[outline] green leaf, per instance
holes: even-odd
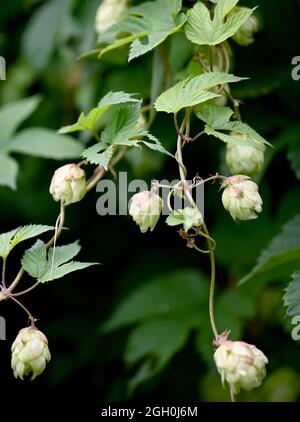
[[[166,91],[158,97],[155,103],[155,107],[157,111],[163,111],[169,113],[176,113],[180,110],[186,107],[190,107],[220,96],[208,91],[210,89],[218,85],[221,85],[227,83],[240,81],[247,78],[237,77],[233,75],[220,72],[210,72],[195,77],[191,79],[187,79],[178,83]]]
[[[82,157],[86,159],[88,161],[93,164],[100,165],[107,171],[111,159],[113,155],[114,151],[116,147],[113,145],[108,146],[104,143],[100,143],[96,144],[88,148],[82,153]]]
[[[154,1],[149,1],[135,7],[129,8],[124,15],[123,19],[98,38],[98,44],[110,44],[101,50],[100,57],[107,52],[130,43],[129,61],[150,51],[163,42],[170,35],[176,32],[182,27],[186,20],[186,16],[182,13],[180,13],[182,5],[182,0],[158,0]]]
[[[300,271],[295,271],[292,275],[292,279],[289,284],[287,288],[286,289],[284,297],[283,295],[284,304],[287,308],[287,315],[292,317],[300,315]]]
[[[82,156],[93,164],[101,165],[106,171],[115,150],[118,145],[137,147],[143,144],[149,148],[169,155],[173,157],[161,144],[156,138],[147,131],[139,128],[137,125],[140,114],[140,104],[130,104],[116,109],[112,114],[109,121],[101,134],[101,142],[88,148],[83,152]],[[146,136],[151,142],[143,140]]]
[[[52,0],[39,7],[28,22],[24,32],[22,41],[24,54],[29,63],[37,69],[41,70],[46,68],[49,62],[54,49],[56,35],[59,29],[70,13],[71,0]]]
[[[48,249],[50,250],[46,254],[46,247],[44,243],[38,240],[33,246],[33,247],[26,251],[23,257],[22,264],[27,272],[33,277],[38,279],[39,282],[44,283],[56,279],[61,278],[69,273],[89,267],[93,265],[98,265],[95,263],[88,263],[72,261],[68,262],[78,254],[81,248],[78,242],[75,242],[71,244]]]
[[[105,95],[99,103],[97,107],[93,109],[86,115],[83,113],[81,113],[78,120],[75,124],[61,128],[58,132],[64,134],[84,130],[89,130],[95,132],[97,128],[97,125],[104,114],[107,111],[114,105],[126,103],[140,103],[140,100],[133,98],[132,94],[128,94],[123,92],[110,92]]]
[[[200,45],[216,45],[221,43],[235,34],[240,27],[251,15],[255,9],[250,9],[244,8],[239,11],[225,20],[226,15],[235,7],[239,0],[223,0],[218,2],[215,8],[213,19],[211,19],[210,13],[207,7],[201,2],[197,2],[188,14],[188,20],[185,26],[185,32],[188,39],[194,43]]]
[[[2,234],[0,234],[0,255],[2,258],[6,258],[10,250],[10,244],[11,240],[15,234],[17,232],[18,228]]]
[[[127,296],[118,306],[112,315],[102,327],[105,331],[112,331],[128,325],[153,318],[173,318],[182,320],[184,315],[193,315],[195,319],[201,320],[201,312],[198,312],[206,305],[208,290],[208,285],[203,275],[196,270],[187,268],[186,269],[162,275],[150,280]]]
[[[188,324],[182,323],[172,320],[164,319],[166,320],[156,320],[147,322],[139,326],[130,333],[125,353],[125,359],[128,364],[133,364],[148,356],[150,356],[156,360],[155,365],[156,366],[155,370],[159,369],[165,366],[172,357],[183,347],[187,340],[191,328]]]
[[[14,136],[8,146],[8,151],[26,154],[45,158],[64,159],[76,158],[80,156],[83,150],[82,146],[79,142],[68,136],[63,135],[59,135],[55,132],[49,129],[39,128],[28,128]]]
[[[252,146],[256,147],[265,144],[271,146],[271,144],[267,141],[248,125],[245,123],[238,121],[229,121],[233,114],[233,111],[228,107],[209,104],[198,105],[196,112],[197,117],[206,123],[205,128],[206,134],[211,135],[221,140],[226,143],[232,144]],[[234,132],[247,136],[244,138],[237,137],[233,134],[228,134],[221,132],[219,131]]]
[[[0,186],[6,186],[11,188],[12,189],[16,189],[16,181],[18,173],[18,163],[12,158],[6,155],[2,154],[0,154]]]
[[[54,227],[45,225],[27,225],[18,228],[9,232],[0,235],[0,256],[5,259],[12,249],[21,242],[40,235],[44,233],[54,229]]]
[[[233,114],[233,110],[228,107],[212,104],[203,104],[196,108],[195,112],[198,118],[202,120],[209,125],[212,129],[218,129],[224,127],[229,121]]]
[[[168,217],[167,216],[166,223],[170,226],[183,225],[184,229],[186,232],[189,230],[194,226],[199,226],[203,221],[202,215],[201,214],[198,209],[189,207],[180,210],[174,211],[172,211]]]
[[[38,239],[34,245],[29,249],[25,252],[21,262],[23,267],[28,274],[35,278],[39,278],[45,273],[47,268],[46,249],[46,245],[42,241]]]
[[[297,215],[283,227],[282,232],[273,239],[267,249],[263,251],[258,260],[257,264],[250,273],[245,276],[240,282],[240,284],[250,281],[253,283],[256,282],[264,282],[276,279],[277,280],[283,277],[289,276],[293,271],[299,269],[300,251],[300,215]]]
[[[87,268],[94,265],[99,265],[96,263],[88,263],[72,261],[59,266],[54,266],[52,270],[48,266],[48,271],[44,274],[37,280],[42,283],[43,283],[64,277],[66,275],[73,272]]]
[[[0,149],[3,149],[6,145],[20,124],[30,116],[35,110],[40,102],[40,96],[34,96],[14,102],[4,106],[0,110],[0,125],[1,129],[0,134]]]

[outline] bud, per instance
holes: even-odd
[[[258,349],[253,345],[240,341],[234,341],[226,340],[218,347],[214,354],[214,359],[223,384],[225,381],[229,383],[230,388],[233,393],[239,393],[241,388],[249,391],[261,385],[262,382],[266,375],[266,371],[265,367],[268,362],[268,360],[264,353]]]
[[[228,144],[227,147],[226,158],[226,162],[229,169],[232,174],[242,174],[247,175],[253,177],[261,170],[264,162],[264,157],[265,147],[264,145],[256,147],[252,146],[236,144]],[[231,133],[235,138],[239,138],[246,141],[248,135],[233,132]]]
[[[50,189],[50,193],[55,201],[62,201],[64,205],[68,205],[72,203],[79,202],[83,198],[86,193],[86,179],[85,172],[76,164],[67,164],[57,169],[54,174],[51,182]]]
[[[118,22],[122,13],[126,9],[127,0],[103,0],[100,5],[97,11],[96,16],[96,20],[95,25],[96,33],[99,35],[105,32],[112,26]]]
[[[152,232],[158,221],[164,204],[162,199],[157,195],[152,192],[148,191],[143,191],[133,196],[129,211],[129,213],[133,218],[133,219],[140,227],[141,232],[144,233],[150,228]]]
[[[254,33],[258,32],[259,30],[259,22],[258,18],[254,15],[252,14],[240,27],[236,33],[232,37],[239,45],[243,46],[247,46],[253,43],[254,41]],[[227,16],[232,16],[244,10],[249,10],[248,8],[244,7],[235,7],[231,13]]]
[[[20,378],[23,380],[24,376],[28,376],[31,372],[31,380],[35,379],[39,375],[45,370],[46,363],[50,361],[51,357],[48,347],[48,342],[45,335],[34,327],[28,327],[20,330],[12,346],[12,355],[11,364],[15,378]]]
[[[236,175],[228,178],[223,182],[222,186],[224,190],[222,197],[223,206],[231,215],[234,220],[238,219],[241,220],[250,220],[258,218],[256,214],[262,212],[262,200],[258,192],[258,188],[257,184],[251,181],[249,177],[241,175]]]

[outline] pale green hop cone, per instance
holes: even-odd
[[[149,228],[152,232],[158,221],[164,204],[162,198],[152,192],[148,191],[144,191],[137,194],[133,195],[129,211],[129,213],[133,218],[137,225],[139,225],[142,233],[146,233]]]
[[[85,196],[86,192],[86,176],[84,170],[79,167],[78,165],[73,163],[74,164],[68,164],[61,167],[56,170],[53,176],[50,187],[50,193],[55,201],[61,201],[64,205],[68,205],[72,203],[78,202]]]
[[[235,341],[225,340],[217,349],[214,355],[214,359],[223,384],[226,382],[229,384],[231,391],[235,394],[239,393],[241,389],[250,390],[260,386],[266,375],[266,366],[268,360],[264,353],[258,349],[253,345],[240,341]]]
[[[222,185],[224,189],[222,196],[223,207],[229,212],[234,220],[251,220],[257,218],[257,213],[262,212],[262,204],[263,202],[258,192],[258,188],[257,184],[250,180],[249,177],[242,175],[238,175],[227,178]]]
[[[50,361],[51,357],[48,346],[48,341],[45,335],[40,331],[33,327],[27,327],[20,330],[11,348],[12,352],[11,364],[15,377],[23,380],[25,376],[31,375],[31,380],[35,379],[39,375],[44,371],[46,364]]]
[[[264,160],[265,146],[263,145],[255,147],[246,145],[232,144],[228,144],[226,150],[226,162],[229,169],[232,174],[240,174],[249,176],[253,177],[259,173],[263,166]],[[246,140],[248,135],[244,135],[237,133],[232,132],[231,134],[236,138],[240,138],[242,140]]]

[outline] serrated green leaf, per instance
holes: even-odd
[[[84,149],[79,142],[68,136],[64,135],[59,135],[55,132],[49,129],[39,128],[29,128],[22,131],[12,138],[7,148],[9,152],[16,152],[45,158],[62,159],[78,158]]]
[[[221,43],[235,34],[240,27],[251,15],[255,9],[250,9],[244,8],[232,16],[225,20],[226,15],[233,9],[238,2],[238,0],[223,0],[218,2],[215,8],[213,18],[211,19],[210,13],[207,7],[201,2],[197,2],[188,14],[188,19],[185,28],[186,35],[189,40],[198,45],[216,45]]]
[[[283,277],[289,276],[293,271],[299,269],[300,251],[300,215],[298,215],[287,223],[283,228],[282,232],[273,239],[267,249],[263,251],[258,260],[257,264],[250,273],[245,276],[240,282],[240,284],[251,281],[253,283],[270,281],[275,279],[277,280]]]
[[[0,149],[5,148],[9,141],[12,136],[20,124],[30,116],[34,112],[41,100],[40,96],[34,96],[14,102],[4,106],[0,110],[0,125],[1,129],[0,134]]]
[[[33,246],[33,247],[26,251],[22,260],[22,264],[25,270],[33,277],[37,278],[40,283],[45,283],[45,282],[60,278],[72,272],[79,270],[84,269],[93,265],[98,265],[95,263],[87,263],[74,261],[68,262],[78,254],[81,248],[78,242],[75,242],[71,244],[48,249],[50,250],[46,254],[46,247],[44,243],[38,240]]]
[[[108,168],[108,167],[113,154],[116,147],[113,145],[108,146],[104,143],[100,143],[92,146],[88,148],[82,153],[82,157],[86,159],[88,161],[93,164],[102,166],[107,172]]]
[[[94,265],[99,265],[96,263],[88,263],[72,261],[67,263],[66,263],[59,266],[54,266],[52,270],[51,271],[51,267],[43,276],[39,277],[38,281],[42,283],[43,283],[64,277],[66,275],[73,272],[87,268]]]
[[[11,240],[15,234],[17,232],[18,228],[2,234],[0,234],[0,256],[5,259],[8,254],[10,249],[10,244]]]
[[[28,274],[35,278],[40,278],[45,272],[47,268],[46,250],[46,246],[44,242],[38,239],[34,245],[29,249],[25,252],[21,262],[23,267]]]
[[[197,117],[207,123],[205,127],[205,132],[209,135],[211,135],[227,143],[231,144],[244,145],[258,147],[264,144],[271,146],[271,144],[267,141],[248,125],[245,123],[238,121],[229,121],[233,114],[233,111],[228,107],[209,104],[198,105],[196,112]],[[245,135],[247,136],[244,138],[238,137],[233,134],[222,133],[221,130],[229,133],[233,132]]]
[[[166,223],[170,226],[183,225],[184,229],[186,232],[192,228],[194,226],[199,226],[203,220],[202,216],[198,209],[189,207],[180,210],[172,211],[169,215],[166,220]]]
[[[300,271],[295,271],[292,275],[292,279],[286,289],[284,296],[283,295],[284,304],[287,308],[287,312],[286,310],[287,315],[292,317],[300,315]]]
[[[167,37],[180,29],[186,21],[186,16],[181,12],[182,0],[157,0],[153,2],[149,1],[135,7],[129,8],[120,21],[105,33],[99,36],[98,41],[99,44],[110,44],[101,50],[100,57],[107,52],[130,43],[129,61],[150,51],[164,41]]]
[[[16,188],[16,183],[18,172],[18,168],[19,168],[18,164],[15,159],[12,158],[7,155],[3,154],[0,154],[0,186],[6,186],[10,188],[15,190]]]
[[[203,120],[206,123],[213,129],[218,129],[224,127],[228,123],[234,112],[228,107],[212,104],[201,104],[195,111],[195,113],[199,119]]]
[[[72,243],[67,245],[59,246],[55,248],[50,248],[48,254],[48,259],[51,263],[53,259],[53,254],[54,252],[55,264],[57,266],[63,264],[77,256],[81,249],[81,247],[79,243],[79,241],[76,241]]]
[[[5,259],[10,252],[10,251],[21,242],[40,235],[55,228],[53,226],[41,225],[27,225],[18,228],[9,232],[0,235],[0,256]]]
[[[128,94],[123,92],[109,92],[99,102],[97,107],[93,109],[86,115],[83,113],[81,113],[78,120],[75,124],[63,127],[59,131],[59,133],[64,134],[70,133],[83,130],[89,130],[93,132],[97,130],[97,125],[104,114],[107,111],[113,106],[115,105],[127,103],[140,103],[140,100],[134,98],[132,94]]]
[[[240,81],[247,78],[237,77],[233,75],[220,72],[210,72],[180,82],[166,91],[158,97],[155,103],[155,107],[157,111],[163,111],[169,113],[176,113],[186,107],[190,107],[207,101],[213,98],[219,97],[219,95],[208,91],[210,88],[227,83]]]

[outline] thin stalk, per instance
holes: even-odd
[[[213,243],[206,225],[203,220],[202,226],[207,239],[210,257],[211,269],[210,296],[209,294],[209,311],[210,321],[213,333],[215,338],[217,338],[219,334],[216,326],[214,314],[214,297],[216,277],[216,269],[214,249],[215,249],[215,244]],[[180,177],[183,187],[187,186],[186,175],[183,169],[184,168],[182,152],[182,136],[180,135],[184,130],[186,126],[186,121],[189,117],[187,114],[181,126],[180,131],[178,135],[177,142],[177,152],[176,154],[179,165],[179,171]],[[189,189],[185,189],[185,194],[187,198],[191,204],[193,208],[198,208],[193,198]]]

